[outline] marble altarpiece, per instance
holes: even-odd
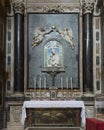
[[[98,40],[93,41],[92,36],[92,30],[96,30],[99,32],[98,26],[100,26],[100,23],[96,28],[96,23],[99,19],[96,12],[94,8],[94,3],[92,0],[88,2],[80,1],[76,0],[74,3],[72,0],[69,1],[65,0],[65,2],[57,0],[58,1],[51,0],[50,2],[46,0],[40,1],[35,1],[29,0],[25,1],[19,0],[14,0],[11,5],[12,12],[8,14],[8,18],[13,24],[12,29],[8,31],[13,34],[10,41],[5,41],[11,43],[11,47],[15,49],[11,51],[11,55],[7,53],[7,63],[8,61],[8,56],[11,56],[11,69],[9,64],[7,67],[7,71],[10,69],[12,76],[8,78],[8,82],[6,92],[7,96],[6,97],[7,101],[6,105],[9,112],[8,117],[7,125],[8,129],[14,129],[15,125],[20,129],[24,129],[21,125],[20,119],[21,115],[19,111],[21,112],[23,101],[33,99],[50,99],[55,100],[57,99],[68,100],[74,96],[77,100],[83,100],[86,106],[86,112],[88,117],[94,116],[93,107],[94,109],[94,98],[95,90],[100,87],[99,66],[101,65],[96,65],[95,57],[93,60],[92,51],[96,56],[100,56],[99,45]],[[59,56],[59,61],[57,65],[52,63],[47,62],[52,53],[49,53],[55,49],[55,50]],[[66,40],[62,33],[65,29],[69,31],[71,29],[73,36],[72,40],[72,44]],[[36,32],[36,29],[42,29],[41,32],[42,33],[39,44],[38,43],[34,44],[35,39],[34,36]],[[48,49],[47,50],[47,46],[52,44],[55,43],[55,46]],[[92,28],[92,16],[94,20],[94,28]],[[97,92],[98,93],[102,92],[100,88]],[[92,69],[96,70],[96,76]],[[95,49],[99,52],[96,55]],[[93,61],[95,66],[91,66]],[[55,92],[52,96],[50,92]],[[94,42],[98,45],[93,44],[90,44]],[[90,41],[85,39],[88,39],[90,36]],[[84,76],[86,80],[82,80]],[[97,33],[93,35],[96,37]],[[56,87],[51,89],[52,86]],[[93,16],[93,10],[95,15]],[[88,30],[90,26],[91,30]],[[56,67],[58,69],[52,69]],[[96,87],[93,87],[93,83]],[[72,94],[72,88],[74,88]],[[9,37],[8,34],[7,32],[7,37]],[[89,66],[87,70],[87,65]],[[10,78],[13,76],[15,78]],[[90,85],[89,80],[91,80]],[[87,28],[84,30],[82,29]]]

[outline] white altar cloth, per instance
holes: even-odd
[[[68,100],[64,101],[52,101],[50,100],[46,101],[48,100],[40,101],[42,100],[38,100],[34,101],[36,100],[33,100],[29,101],[24,101],[22,109],[22,114],[21,123],[24,125],[25,120],[26,116],[26,108],[81,108],[81,113],[82,127],[85,126],[85,109],[84,102],[82,101],[73,101],[75,100],[67,101]]]

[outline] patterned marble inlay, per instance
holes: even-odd
[[[99,56],[96,56],[96,65],[99,65],[100,64],[100,60]]]
[[[96,19],[96,29],[99,29],[99,19]]]
[[[98,80],[96,83],[96,90],[100,90],[100,82]]]
[[[96,46],[96,54],[99,54],[99,43],[97,43]]]
[[[98,68],[96,68],[96,78],[99,79],[100,77],[100,69]]]

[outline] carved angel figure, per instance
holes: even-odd
[[[74,49],[75,45],[73,41],[73,32],[71,28],[69,29],[65,28],[64,30],[57,30],[58,33],[69,43],[72,49]]]
[[[46,32],[43,28],[36,28],[35,33],[34,31],[33,38],[32,47],[34,47],[39,44],[41,43],[39,42],[42,42],[43,37]]]
[[[36,30],[34,32],[33,37],[32,48],[36,46],[37,45],[39,45],[42,41],[45,35],[50,33],[51,31],[52,30],[45,32],[47,31],[43,28],[38,28],[40,27],[36,28]]]

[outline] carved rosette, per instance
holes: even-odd
[[[83,0],[82,3],[82,8],[83,14],[88,13],[92,13],[92,12],[94,8],[94,1],[92,0]]]
[[[13,8],[16,14],[17,13],[23,14],[24,12],[24,0],[12,0],[11,3],[12,1]]]

